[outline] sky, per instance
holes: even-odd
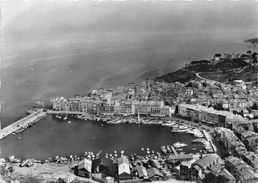
[[[258,8],[256,0],[241,0],[237,1],[225,0],[206,1],[206,0],[185,1],[181,0],[173,1],[158,0],[146,1],[140,0],[116,1],[106,0],[102,1],[92,0],[80,0],[76,1],[66,0],[54,0],[50,1],[44,0],[6,0],[2,2],[1,11],[2,15],[2,32],[4,37],[23,37],[35,35],[42,36],[53,34],[57,34],[62,35],[104,32],[116,33],[123,32],[136,32],[189,31],[209,31],[216,30],[216,31],[248,29],[256,29],[258,20]]]

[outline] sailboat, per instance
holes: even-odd
[[[138,111],[138,118],[137,123],[138,123],[142,122],[140,120],[139,108]]]

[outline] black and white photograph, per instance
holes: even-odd
[[[258,0],[0,0],[0,183],[138,183],[142,182],[165,183],[258,183]]]

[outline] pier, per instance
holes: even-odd
[[[0,140],[13,133],[23,128],[27,128],[29,124],[32,124],[38,121],[47,115],[47,113],[42,111],[37,111],[27,116],[26,117],[19,120],[0,130]]]
[[[174,155],[178,155],[178,153],[174,147],[172,146],[171,145],[172,152],[173,150]]]

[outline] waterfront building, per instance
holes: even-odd
[[[92,168],[92,161],[85,158],[77,164],[79,165],[75,167],[74,171],[75,175],[88,178],[91,178]]]
[[[152,167],[148,169],[148,171],[147,169],[148,179],[152,181],[163,180],[164,178],[163,174],[156,168]]]
[[[197,180],[194,178],[191,178],[191,175],[194,175],[192,176],[196,177],[194,176],[195,174],[194,171],[191,173],[194,173],[194,174],[191,174],[190,175],[190,170],[192,166],[192,164],[197,160],[193,159],[188,161],[183,161],[180,165],[180,178],[184,180]]]
[[[128,100],[124,101],[122,101],[120,105],[121,107],[121,114],[125,115],[129,115],[133,114],[133,110],[132,101]]]
[[[56,98],[51,100],[52,104],[52,106],[53,110],[60,111],[69,111],[69,105],[68,100],[63,97],[56,97]]]
[[[107,158],[98,158],[100,159],[96,159],[92,160],[92,173],[101,173],[105,175],[106,176],[108,176],[115,177],[116,173],[116,171],[115,166],[116,166],[111,159]]]
[[[146,101],[133,101],[133,103],[132,103],[134,111],[133,112],[134,114],[138,114],[148,116],[150,108],[149,110],[149,106],[147,101]]]
[[[210,168],[216,165],[217,166],[220,168],[222,167],[222,161],[218,155],[216,154],[209,154],[207,155],[206,155],[201,158],[193,163],[193,166],[196,165],[201,168],[202,172],[202,174],[206,174],[205,173],[208,169],[209,168]]]
[[[214,110],[213,108],[209,108],[201,105],[197,105],[181,103],[178,106],[178,115],[183,117],[190,118],[194,118],[194,119],[198,118],[198,121],[204,123],[214,126],[219,126],[223,127],[228,126],[233,129],[235,130],[241,126],[242,126],[248,130],[253,131],[254,131],[254,129],[251,121],[242,117],[242,116],[234,114],[228,111],[222,111]],[[199,111],[199,116],[193,113],[198,113]]]
[[[145,167],[141,165],[137,165],[136,168],[137,173],[139,178],[143,179],[147,179],[148,178],[148,174],[146,168]]]
[[[204,106],[199,105],[195,105],[180,103],[178,106],[178,115],[191,119],[193,121],[198,121],[200,122],[209,124],[213,126],[225,126],[225,116],[222,115],[215,110]]]
[[[76,111],[81,112],[82,111],[81,102],[80,103],[81,98],[77,97],[72,97],[74,98],[68,98],[69,107],[69,111],[78,112]]]
[[[118,179],[121,180],[127,180],[132,178],[130,169],[130,165],[129,161],[126,156],[123,156],[117,159],[118,169]]]
[[[216,154],[209,154],[204,156],[197,160],[183,161],[180,165],[180,175],[181,179],[199,182],[209,173],[211,173],[215,176],[219,176],[223,175],[228,181],[228,182],[235,183],[235,179],[224,167],[224,163],[222,159]]]
[[[236,182],[241,183],[257,183],[258,181],[258,177],[257,173],[255,173],[251,166],[250,166],[247,164],[242,160],[238,158],[231,156],[227,158],[226,159],[225,163],[226,167],[232,175],[236,178]]]

